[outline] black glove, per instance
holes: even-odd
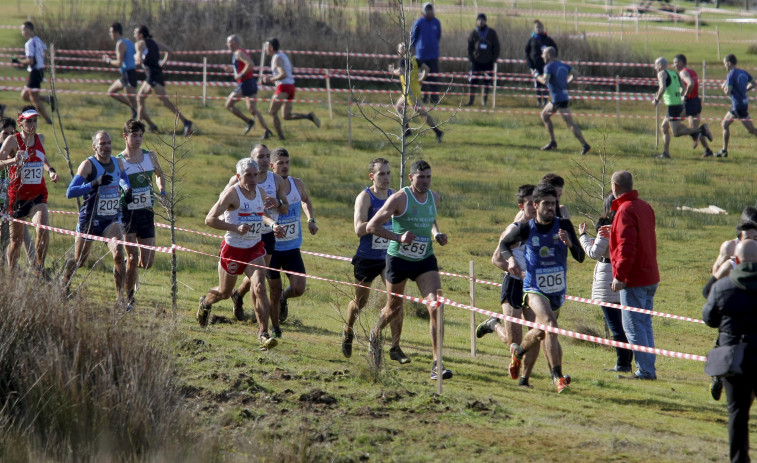
[[[126,188],[128,189],[124,190],[124,195],[123,195],[125,203],[128,204],[132,203],[134,198],[133,197],[133,193],[131,188]]]
[[[17,57],[15,56],[14,56],[11,58],[11,62],[14,64],[19,64],[19,61]]]
[[[108,174],[104,174],[93,181],[91,184],[93,188],[98,188],[98,187],[107,185],[111,184],[113,180],[112,176]]]

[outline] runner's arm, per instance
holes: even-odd
[[[441,232],[438,225],[437,220],[435,219],[432,226],[432,236],[434,240],[442,246],[446,245],[448,241],[448,238],[446,234]],[[435,204],[439,204],[441,200],[441,196],[436,192],[432,192]]]
[[[572,256],[577,262],[582,263],[584,260],[586,255],[583,248],[580,243],[576,235],[574,227],[572,223],[569,219],[560,219],[560,228],[566,231],[568,235],[571,245],[569,248]]]
[[[409,244],[415,239],[415,235],[411,232],[406,232],[401,235],[383,227],[383,224],[392,218],[400,209],[405,210],[407,198],[404,192],[398,192],[390,196],[382,207],[371,219],[366,226],[367,232],[383,238],[399,242],[405,244]]]
[[[713,276],[714,276],[723,263],[729,260],[733,256],[735,248],[735,242],[732,240],[727,240],[721,244],[718,257],[716,259],[712,267],[712,272]]]
[[[142,61],[142,54],[146,46],[144,41],[140,39],[135,45],[135,53],[134,57],[135,61],[135,65],[140,66],[143,64]]]
[[[86,179],[92,175],[91,164],[88,160],[81,163],[75,175],[66,192],[66,197],[70,199],[83,196],[93,190],[98,185],[92,185],[93,181],[88,183]]]
[[[118,68],[123,64],[125,57],[126,49],[126,45],[120,40],[116,45],[115,51],[116,53],[116,60],[111,59],[108,55],[103,55],[103,59],[105,62]]]
[[[494,266],[504,271],[508,271],[508,264],[507,260],[499,250],[499,243],[494,251],[491,261]],[[512,228],[517,228],[516,224],[511,224],[504,230],[500,236],[499,241],[501,242],[505,237],[508,231]]]
[[[243,68],[237,73],[234,71],[237,78],[244,75],[248,72],[252,71],[254,68],[254,64],[250,57],[247,53],[243,53],[242,50],[237,50],[237,60],[243,62],[244,64]]]
[[[418,82],[423,82],[426,78],[430,72],[430,68],[427,64],[423,63],[420,67],[419,72]]]
[[[166,182],[164,172],[157,159],[157,154],[153,151],[149,151],[148,154],[150,157],[153,164],[154,172],[156,177],[155,180],[158,187],[161,195],[166,195]]]
[[[301,202],[303,211],[307,217],[308,228],[312,236],[318,232],[318,227],[315,220],[313,206],[310,198],[304,183],[301,179],[295,179],[295,183],[297,184],[298,188],[301,193]]]
[[[368,223],[368,214],[370,207],[370,196],[363,190],[356,198],[354,209],[354,213],[353,220],[355,232],[358,237],[361,237],[367,234],[369,234],[366,228]]]
[[[686,70],[682,70],[679,75],[680,79],[685,85],[682,94],[681,92],[681,96],[684,101],[692,89],[692,81],[689,72]]]
[[[664,71],[660,71],[657,76],[658,82],[658,89],[655,95],[654,100],[656,104],[660,99],[664,93],[667,87],[666,81],[666,77],[667,73]]]
[[[205,223],[209,227],[221,230],[245,234],[250,228],[249,224],[234,225],[227,222],[221,218],[225,211],[238,208],[239,206],[239,199],[235,189],[230,189],[225,191],[215,204],[212,207],[206,216]]]
[[[279,214],[286,215],[289,209],[289,205],[285,191],[284,193],[284,188],[286,184],[284,179],[279,175],[274,173],[275,182],[276,186],[276,198],[279,202],[278,210]]]
[[[18,150],[18,144],[15,136],[8,136],[2,144],[0,148],[0,167],[7,167],[17,162],[16,158],[16,154]]]
[[[528,239],[529,231],[530,227],[528,223],[522,223],[510,227],[504,232],[499,244],[498,250],[506,260],[513,256],[511,248]]]

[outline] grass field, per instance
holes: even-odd
[[[255,326],[249,323],[219,323],[202,330],[194,319],[198,298],[218,282],[215,258],[179,252],[179,311],[170,312],[169,255],[159,255],[155,267],[141,275],[137,309],[119,321],[137,329],[153,329],[181,365],[176,380],[186,393],[186,408],[194,417],[198,431],[218,445],[217,461],[556,461],[722,461],[727,454],[726,405],[711,399],[702,363],[658,356],[658,382],[626,383],[601,370],[613,366],[614,351],[590,343],[562,337],[564,371],[573,378],[570,394],[556,395],[543,359],[537,364],[530,389],[519,388],[507,375],[506,348],[492,334],[478,341],[477,357],[470,356],[469,311],[446,307],[445,364],[456,372],[439,397],[428,377],[431,359],[425,308],[408,303],[402,346],[413,362],[403,367],[385,360],[385,368],[376,381],[368,368],[366,333],[361,330],[352,359],[343,358],[338,344],[351,288],[340,283],[310,280],[305,297],[292,301],[281,344],[271,352],[256,351]],[[430,132],[421,136],[416,155],[433,165],[433,190],[441,194],[438,224],[449,236],[449,244],[436,250],[443,271],[466,275],[473,260],[477,279],[501,282],[501,273],[489,263],[500,233],[516,214],[515,191],[521,183],[536,183],[545,172],[557,172],[568,180],[563,200],[579,225],[582,186],[588,183],[579,166],[599,174],[599,152],[606,152],[610,170],[631,170],[641,196],[656,209],[660,283],[655,310],[701,319],[701,290],[722,241],[732,237],[742,207],[756,204],[754,139],[734,124],[728,159],[700,159],[687,138],[673,139],[670,162],[656,160],[654,112],[650,103],[623,103],[623,114],[648,118],[615,120],[615,102],[580,102],[573,107],[577,113],[603,113],[604,117],[576,117],[593,149],[589,156],[578,156],[580,145],[556,119],[557,152],[539,152],[547,138],[531,100],[504,98],[497,103],[511,114],[475,114],[460,112],[446,122],[444,143],[436,145]],[[303,178],[313,199],[319,234],[304,237],[304,250],[351,258],[358,243],[351,226],[354,197],[368,184],[367,165],[372,158],[383,155],[392,161],[394,189],[399,186],[399,160],[388,144],[361,119],[352,119],[353,148],[348,147],[346,105],[341,103],[330,120],[324,105],[296,104],[296,111],[316,111],[324,122],[320,130],[306,121],[284,122],[287,140],[282,143],[292,154],[292,175]],[[181,106],[199,129],[186,146],[188,155],[179,191],[188,197],[180,206],[178,226],[215,234],[202,221],[239,160],[248,154],[260,130],[241,137],[243,125],[214,100],[204,107],[197,99],[181,99]],[[129,110],[104,96],[60,95],[61,114],[75,167],[91,153],[90,134],[104,128],[114,136],[114,151],[124,146],[119,134]],[[716,331],[702,325],[655,317],[656,347],[703,356],[710,349]],[[648,39],[627,32],[624,38],[632,47],[648,47],[650,56],[686,52],[691,62],[718,60],[712,39],[682,43],[658,33]],[[597,307],[568,301],[561,311],[561,328],[604,336],[602,313]],[[74,282],[85,285],[90,296],[106,302],[115,299],[108,255],[89,272],[83,268]],[[64,198],[69,176],[48,126],[39,126],[48,139],[46,148],[63,181],[50,186],[50,209],[74,211],[75,202]],[[306,255],[304,259],[310,275],[346,282],[353,281],[350,263]],[[590,298],[593,263],[570,263],[568,294]],[[54,234],[47,264],[57,268],[74,244],[72,237]],[[464,278],[444,277],[445,297],[467,305],[469,282]],[[204,252],[216,254],[219,240],[180,232],[177,243]],[[499,306],[499,288],[476,285],[476,306],[495,312]],[[377,293],[359,320],[363,331],[374,325],[384,297]],[[676,210],[677,206],[705,207],[711,204],[727,209],[728,216],[711,216]],[[173,117],[152,98],[147,102],[161,128],[172,126]],[[720,24],[721,38],[752,32],[751,25]],[[746,44],[731,45],[746,69],[757,65],[757,58],[746,54]],[[52,225],[73,230],[73,216],[52,214]],[[230,300],[213,306],[213,314],[233,319]],[[165,154],[168,150],[155,135],[147,135],[145,144]],[[719,119],[727,108],[705,106],[704,117]],[[17,94],[3,91],[0,101],[12,107],[19,103]],[[37,12],[9,6],[15,20]],[[0,38],[18,46],[19,40],[3,29]],[[168,245],[168,232],[158,229],[158,245]],[[227,89],[211,89],[211,96],[225,96]],[[714,122],[715,149],[722,130]],[[433,116],[444,120],[451,112],[436,111]],[[23,75],[2,67],[0,75]],[[370,97],[370,101],[389,103],[385,97]],[[168,333],[153,326],[172,326]],[[457,100],[441,107],[455,108]]]

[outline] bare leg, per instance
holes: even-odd
[[[548,132],[550,140],[550,143],[555,143],[553,123],[552,124],[551,118],[553,111],[553,107],[551,102],[545,106],[540,115],[541,120],[542,120],[544,125]]]
[[[734,117],[729,111],[724,117],[721,123],[721,126],[723,130],[723,136],[722,134],[723,144],[723,150],[727,151],[729,143],[730,135],[730,127],[734,119]]]

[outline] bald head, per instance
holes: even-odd
[[[612,174],[611,182],[613,186],[613,191],[616,197],[633,190],[633,178],[631,173],[627,171],[618,171]]]
[[[551,46],[544,48],[543,53],[545,58],[554,59],[557,53],[556,49]]]
[[[655,66],[660,68],[661,69],[667,69],[668,65],[668,63],[667,59],[663,57],[660,57],[655,60]]]
[[[735,250],[735,255],[738,259],[740,263],[751,262],[757,262],[757,242],[753,240],[743,240],[738,243]]]

